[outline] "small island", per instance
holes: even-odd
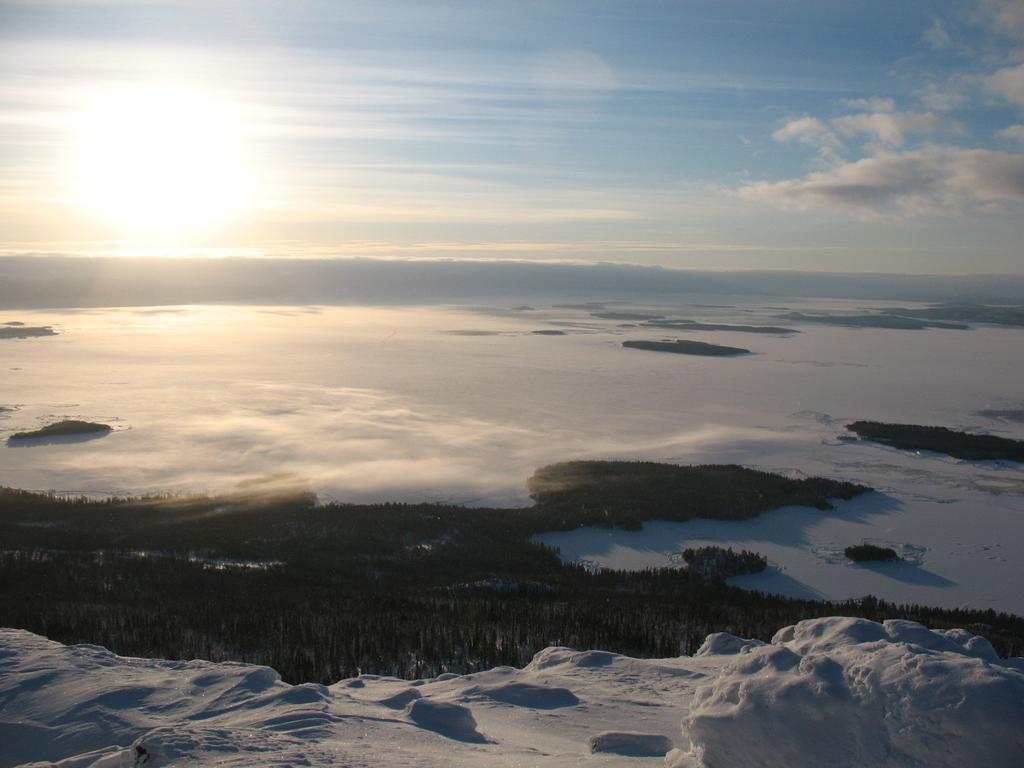
[[[550,336],[563,336],[567,335],[567,331],[552,329],[543,329],[541,330],[535,330],[531,332],[533,335]]]
[[[10,321],[0,325],[0,339],[22,339],[38,337],[54,336],[59,334],[50,326],[28,326],[19,321]]]
[[[767,558],[755,552],[744,550],[737,552],[732,549],[718,546],[706,546],[698,548],[687,548],[680,554],[687,565],[687,571],[694,578],[714,582],[724,581],[731,577],[763,572],[767,567]]]
[[[690,355],[720,357],[725,357],[751,354],[750,350],[742,348],[719,345],[689,340],[661,341],[626,341],[621,344],[626,348]]]
[[[13,433],[8,439],[9,442],[38,439],[81,436],[97,436],[111,432],[113,427],[105,424],[76,420],[65,420],[53,423],[36,430]]]
[[[873,561],[890,562],[900,559],[894,549],[868,544],[861,544],[859,545],[852,545],[845,548],[844,553],[847,558],[855,562],[868,562]]]
[[[847,429],[855,433],[861,438],[903,450],[929,451],[967,460],[1005,460],[1024,462],[1024,441],[990,435],[979,435],[962,432],[943,427],[885,423],[870,421],[857,421],[848,425]]]

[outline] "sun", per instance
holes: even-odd
[[[250,195],[237,121],[225,106],[212,97],[194,89],[155,86],[123,89],[100,96],[81,117],[76,143],[80,203],[115,226],[120,232],[149,237],[171,237],[187,234],[204,225],[231,218],[245,210]]]

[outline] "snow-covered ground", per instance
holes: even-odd
[[[283,684],[269,667],[123,658],[95,646],[65,646],[21,630],[0,630],[0,768],[36,762],[65,768],[188,765],[255,766],[562,766],[661,765],[690,768],[835,766],[839,768],[984,765],[993,768],[1017,766],[1024,747],[1024,659],[998,660],[986,641],[961,630],[939,633],[910,622],[831,618],[803,622],[780,631],[769,645],[721,634],[711,635],[696,656],[643,661],[605,652],[547,648],[524,669],[498,668],[477,674],[413,681],[364,676],[328,686]]]
[[[736,463],[799,475],[821,475],[870,484],[880,492],[826,512],[784,509],[744,523],[652,524],[640,532],[582,531],[545,537],[568,557],[616,567],[666,564],[683,547],[707,542],[756,549],[772,561],[769,571],[739,583],[792,595],[842,598],[872,593],[892,600],[1024,611],[1024,466],[965,462],[843,440],[845,423],[860,418],[950,426],[1024,439],[1024,424],[980,412],[1024,408],[1024,329],[985,327],[965,331],[860,329],[807,325],[790,337],[730,332],[692,332],[624,327],[622,321],[592,317],[586,307],[522,309],[334,307],[182,307],[0,313],[0,321],[56,326],[59,336],[0,342],[0,436],[64,417],[112,423],[116,431],[102,439],[21,447],[0,444],[0,484],[32,489],[99,494],[220,490],[253,476],[287,473],[331,500],[446,500],[479,505],[528,505],[524,481],[538,465],[578,458],[637,458],[684,463]],[[693,304],[660,311],[707,322],[787,324],[772,317],[790,308],[858,308],[869,302],[714,300],[696,296]],[[731,359],[702,358],[623,349],[622,340],[683,337],[753,349],[754,355]],[[861,540],[895,547],[907,557],[903,565],[851,565],[838,553]],[[563,330],[564,336],[536,335],[535,330]]]

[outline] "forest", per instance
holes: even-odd
[[[727,586],[725,576],[760,566],[757,553],[691,552],[691,559],[704,565],[633,572],[593,571],[560,561],[556,552],[529,539],[536,533],[593,524],[631,526],[653,519],[739,518],[793,503],[827,510],[830,498],[849,498],[871,489],[821,478],[795,479],[733,466],[684,467],[639,462],[572,462],[541,468],[529,482],[536,505],[522,509],[477,509],[431,504],[319,505],[309,491],[259,482],[226,496],[96,500],[63,498],[8,489],[0,489],[0,626],[24,628],[62,642],[101,644],[122,655],[245,661],[273,666],[287,681],[328,683],[364,672],[416,678],[448,671],[463,673],[504,664],[525,665],[536,651],[550,645],[604,649],[647,658],[692,653],[710,632],[723,631],[766,640],[782,626],[804,618],[841,614],[875,619],[908,618],[939,628],[964,626],[989,638],[1002,655],[1024,652],[1024,619],[1003,613],[894,605],[871,597],[843,603],[785,599]]]
[[[937,426],[927,426],[866,421],[857,421],[848,425],[847,429],[855,433],[861,438],[903,450],[922,450],[945,454],[957,458],[974,461],[983,460],[1005,460],[1024,462],[1024,441],[984,434],[972,434]]]

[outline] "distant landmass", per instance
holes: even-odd
[[[651,341],[637,340],[623,342],[622,346],[628,348],[689,355],[721,357],[726,356],[738,356],[752,353],[747,349],[713,344],[689,340],[661,341]]]
[[[991,419],[1007,421],[1018,423],[1024,423],[1024,409],[984,409],[975,412],[980,416]]]
[[[7,440],[12,441],[17,441],[44,438],[65,437],[87,435],[95,435],[109,432],[113,429],[109,425],[79,420],[62,420],[45,426],[36,430],[13,433]]]
[[[777,335],[799,333],[794,329],[776,326],[766,326],[744,325],[712,323],[703,323],[691,320],[681,319],[665,319],[663,320],[651,320],[643,323],[643,327],[676,329],[688,331],[725,331],[749,333],[772,334]]]
[[[665,315],[646,312],[622,311],[603,311],[599,312],[591,312],[592,317],[603,319],[618,320],[656,320],[664,318]]]
[[[963,322],[993,324],[1020,327],[1024,327],[1024,306],[973,304],[948,304],[934,307],[909,309],[886,309],[885,312],[913,318],[932,320],[947,320]]]
[[[813,323],[845,327],[911,330],[933,329],[966,330],[971,326],[960,323],[943,322],[894,314],[869,313],[853,315],[822,313],[789,312],[775,317],[792,322]]]
[[[937,426],[926,426],[865,421],[855,421],[846,428],[864,439],[905,450],[920,450],[940,453],[967,460],[1007,460],[1024,462],[1024,441],[989,435],[976,435]]]

